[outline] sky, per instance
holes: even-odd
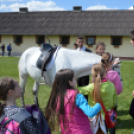
[[[62,10],[69,11],[73,10],[73,6],[82,6],[82,10],[133,10],[134,0],[110,0],[112,1],[106,0],[0,0],[0,12],[17,12],[19,11],[19,7],[28,7],[28,10],[31,11],[58,11]]]

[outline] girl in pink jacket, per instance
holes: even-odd
[[[102,55],[102,60],[100,61],[104,64],[102,65],[105,65],[107,72],[107,79],[114,84],[116,91],[117,95],[119,95],[122,91],[122,84],[120,80],[120,78],[117,72],[113,70],[112,69],[114,61],[114,59],[113,55],[107,52],[104,52]]]
[[[51,129],[54,130],[54,125],[57,124],[57,121],[60,125],[62,134],[92,134],[92,131],[91,131],[89,122],[88,117],[92,118],[93,117],[97,114],[98,114],[101,109],[101,105],[98,103],[96,103],[94,107],[91,107],[89,106],[87,101],[82,94],[79,93],[77,89],[75,89],[76,85],[76,81],[74,76],[74,72],[72,70],[68,69],[64,69],[57,72],[55,78],[54,82],[52,86],[52,89],[50,97],[45,111],[45,115],[46,119],[50,125]]]

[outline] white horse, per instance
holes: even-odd
[[[41,69],[37,68],[36,63],[39,56],[41,52],[39,48],[40,47],[33,47],[28,49],[22,54],[21,58],[20,56],[19,66],[18,64],[19,69],[20,85],[20,86],[22,89],[22,98],[21,96],[22,106],[26,105],[25,104],[24,101],[24,97],[25,87],[28,76],[31,76],[34,80],[33,92],[35,104],[38,104],[38,100],[37,95],[38,95],[39,83],[45,82],[45,83],[51,86],[54,80],[56,72],[62,69],[70,69],[74,71],[75,73],[75,77],[77,78],[83,76],[92,74],[91,73],[91,68],[94,64],[99,63],[100,63],[101,59],[101,56],[99,56],[93,53],[84,52],[80,51],[66,49],[64,48],[60,48],[58,51],[56,56],[55,57],[54,62],[52,66],[48,71],[44,71],[43,76],[41,75]],[[45,58],[46,53],[47,52],[43,51],[43,55]],[[44,82],[44,76],[45,77],[45,80]]]

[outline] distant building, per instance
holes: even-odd
[[[75,43],[76,37],[78,35],[82,35],[84,38],[84,45],[90,48],[95,53],[95,44],[100,41],[103,41],[106,45],[106,51],[113,53],[114,56],[129,58],[134,58],[134,51],[130,43],[130,39],[129,34],[134,28],[134,10],[112,10],[82,11],[81,7],[77,7],[72,11],[52,11],[32,12],[28,12],[28,8],[20,8],[20,12],[0,12],[0,45],[3,44],[8,45],[10,42],[12,45],[14,54],[20,54],[28,48],[33,46],[37,46],[44,42],[50,42],[51,45],[62,45],[68,48],[73,48],[73,44]]]

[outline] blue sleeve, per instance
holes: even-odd
[[[85,97],[81,94],[77,94],[76,99],[76,106],[81,109],[84,113],[86,115],[91,118],[93,117],[99,113],[101,109],[101,105],[98,103],[96,103],[94,107],[91,107],[89,106],[87,101]]]

